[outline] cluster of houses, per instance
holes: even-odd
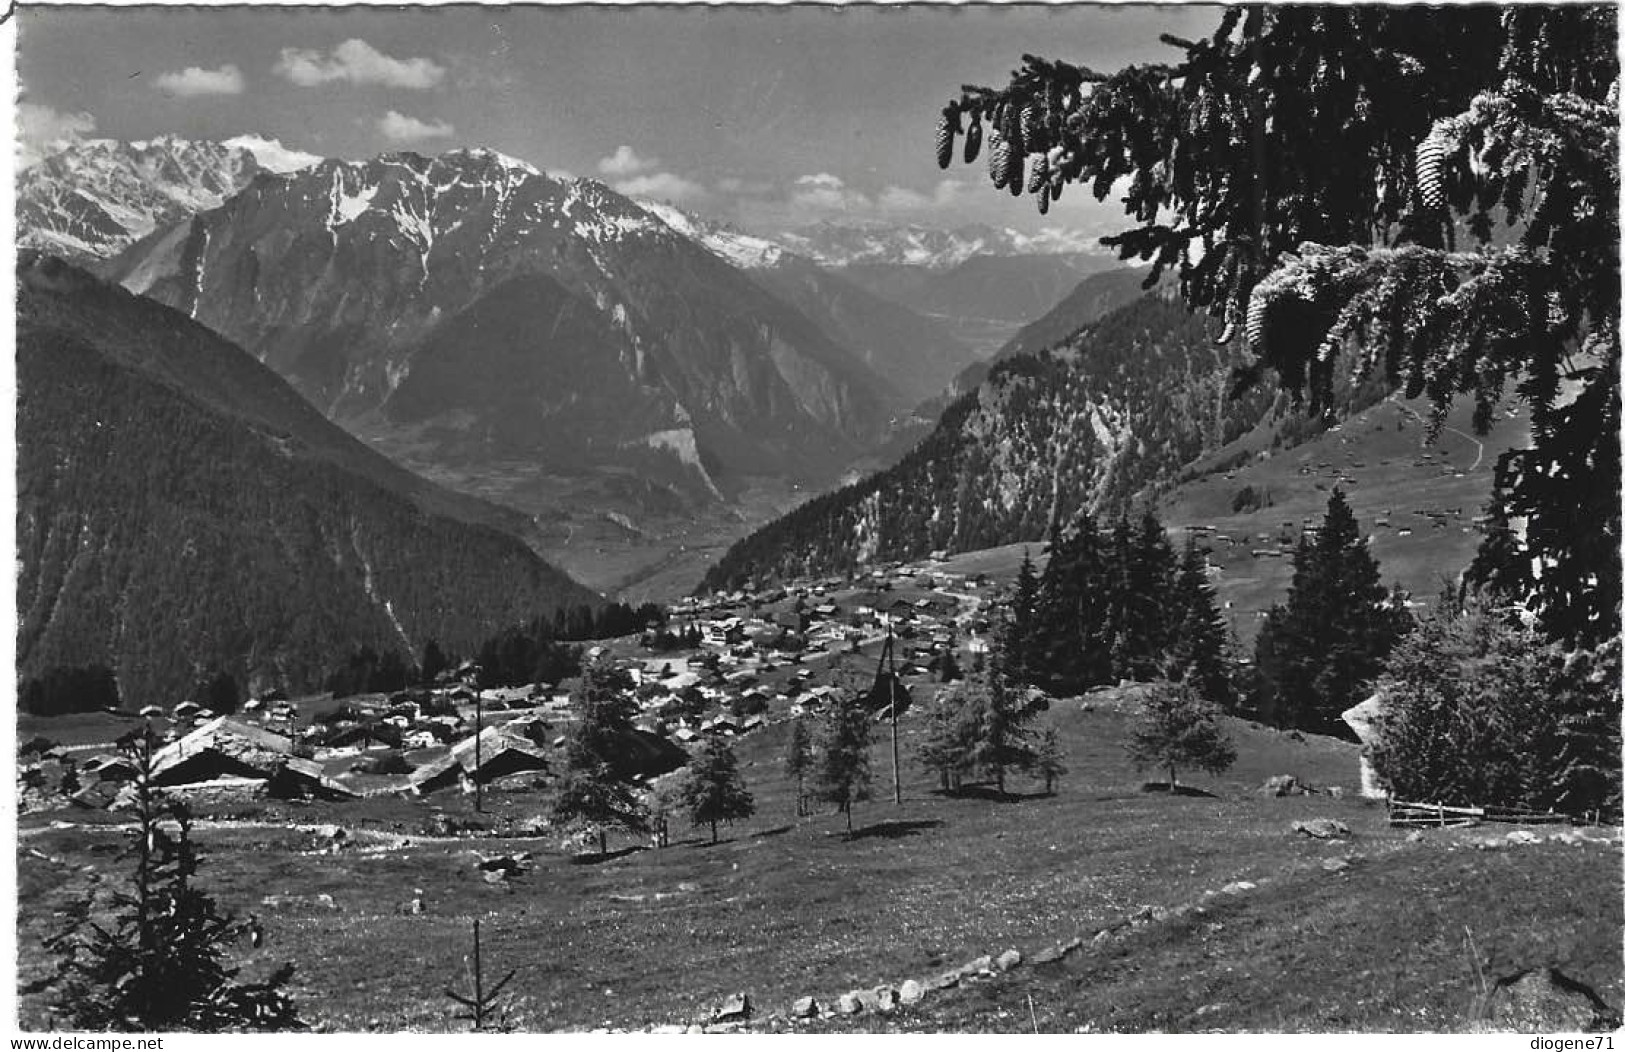
[[[776,720],[824,713],[839,689],[831,673],[839,657],[863,649],[863,662],[874,661],[881,641],[892,638],[896,671],[904,678],[939,674],[948,660],[973,662],[986,648],[989,626],[980,610],[988,581],[891,564],[850,580],[823,580],[789,588],[681,600],[670,609],[668,625],[679,628],[659,639],[646,635],[640,647],[593,648],[587,656],[625,669],[640,715],[623,748],[629,778],[650,781],[687,763],[687,749],[706,735],[743,735]],[[544,780],[558,764],[575,682],[474,691],[466,668],[447,675],[433,688],[346,699],[311,718],[279,692],[246,701],[236,713],[218,714],[190,701],[140,713],[168,731],[154,761],[156,783],[168,789],[213,801],[269,797],[345,799],[377,792],[431,793],[512,779]],[[18,774],[25,811],[55,806],[116,807],[127,800],[135,769],[114,743],[65,749],[41,738],[22,745]]]

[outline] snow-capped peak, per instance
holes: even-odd
[[[943,269],[954,267],[977,255],[1011,256],[1102,252],[1095,237],[1061,227],[1047,227],[1035,234],[984,225],[969,225],[952,231],[913,225],[891,225],[876,221],[828,221],[779,234],[782,243],[822,264],[839,267],[855,263],[900,263]]]
[[[475,147],[449,151],[447,157],[466,157],[477,160],[487,161],[508,169],[527,175],[542,175],[541,170],[528,162],[486,147]]]
[[[215,207],[244,188],[257,175],[267,171],[288,174],[314,164],[321,159],[252,133],[224,141],[192,140],[169,134],[143,140],[86,139],[68,143],[18,174],[17,193],[19,246],[37,248],[80,262],[113,256],[146,234],[181,217]]]
[[[276,139],[269,139],[253,133],[248,133],[224,140],[221,145],[231,149],[245,151],[253,155],[261,168],[280,174],[286,174],[314,166],[323,159],[317,155],[289,148]]]

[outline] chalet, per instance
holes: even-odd
[[[318,738],[319,747],[330,750],[367,748],[380,745],[398,748],[402,743],[403,726],[384,720],[370,720],[365,722],[337,727]]]
[[[1363,746],[1360,758],[1361,796],[1371,799],[1386,799],[1387,793],[1380,784],[1376,771],[1370,760],[1370,751],[1377,739],[1376,728],[1383,708],[1384,696],[1380,691],[1371,695],[1357,705],[1341,713],[1340,719],[1350,727]]]
[[[700,725],[700,730],[705,733],[717,733],[729,735],[738,733],[741,727],[741,721],[730,714],[722,713],[705,721]]]
[[[306,756],[297,755],[293,740],[268,730],[225,717],[217,717],[158,751],[153,758],[153,782],[158,786],[179,787],[203,783],[217,783],[217,788],[226,789],[221,779],[244,783],[233,788],[282,796],[348,797],[355,795],[323,774],[321,767]]]
[[[426,764],[413,773],[409,782],[410,792],[420,795],[461,784],[466,780],[487,783],[507,776],[548,769],[549,765],[543,748],[514,726],[525,721],[514,721],[510,724],[487,727],[477,736],[471,736],[456,744],[444,757]]]

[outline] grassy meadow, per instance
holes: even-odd
[[[420,802],[386,795],[348,804],[250,804],[219,812],[195,834],[206,855],[201,879],[231,911],[258,913],[268,932],[262,949],[239,948],[246,975],[295,961],[294,991],[306,1017],[323,1030],[460,1030],[444,987],[466,988],[472,919],[481,917],[487,981],[515,968],[508,1018],[520,1030],[580,1030],[697,1022],[728,993],[748,991],[762,1019],[807,994],[827,1003],[847,990],[923,977],[1011,947],[1026,953],[1115,924],[1146,907],[1173,908],[1237,880],[1261,885],[1247,896],[1214,901],[1209,913],[1156,922],[1065,959],[943,993],[893,1015],[821,1021],[810,1028],[999,1030],[1150,1029],[1462,1029],[1476,976],[1462,933],[1470,925],[1486,970],[1559,961],[1617,1005],[1622,998],[1620,861],[1617,846],[1542,844],[1492,852],[1448,848],[1456,832],[1429,833],[1418,843],[1387,827],[1383,808],[1348,796],[1261,797],[1256,789],[1270,774],[1291,773],[1317,786],[1358,786],[1356,748],[1341,741],[1292,735],[1227,718],[1241,758],[1223,777],[1190,776],[1196,795],[1148,792],[1121,748],[1130,720],[1124,691],[1059,702],[1049,714],[1068,748],[1068,772],[1053,795],[1017,776],[1010,799],[946,798],[911,759],[916,720],[903,719],[904,805],[891,803],[889,734],[879,725],[872,755],[876,800],[859,805],[850,840],[842,816],[827,811],[800,820],[779,762],[789,725],[774,724],[735,745],[758,812],[710,844],[707,831],[674,824],[670,847],[652,850],[646,838],[611,837],[608,858],[574,857],[552,840],[443,834],[464,825],[511,833],[546,808],[543,792],[488,793],[485,816],[455,791]],[[38,941],[59,923],[55,911],[101,876],[118,873],[119,831],[81,825],[85,811],[26,816],[19,842],[19,953],[24,984],[45,967]],[[533,851],[530,869],[505,884],[482,881],[475,852]],[[1317,841],[1289,832],[1293,821],[1333,816],[1355,832],[1350,842]],[[27,1028],[49,1024],[43,999],[25,995],[19,1011]],[[1323,859],[1360,855],[1343,873],[1325,873]],[[342,847],[314,828],[326,822],[348,831]],[[405,911],[419,888],[426,912]]]

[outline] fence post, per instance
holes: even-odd
[[[1441,829],[1445,827],[1444,808],[1441,801],[1436,804],[1438,816],[1438,824]]]

